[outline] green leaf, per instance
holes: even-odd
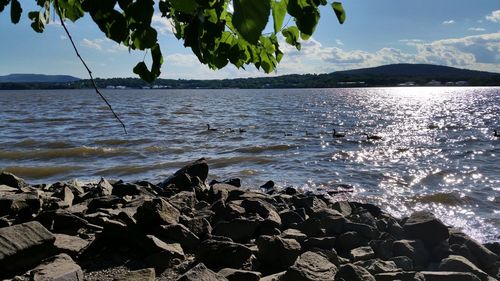
[[[299,50],[301,49],[301,45],[299,41],[299,31],[297,27],[296,26],[292,26],[283,30],[282,33],[285,38],[287,43],[293,46],[294,46]]]
[[[22,13],[22,9],[20,4],[18,0],[12,0],[11,3],[11,12],[10,14],[12,23],[17,24],[20,20],[21,15]]]
[[[59,0],[58,3],[64,17],[74,22],[75,21],[80,18],[83,17],[84,13],[83,9],[82,9],[80,1],[70,0]],[[50,1],[46,1],[49,2],[50,4]]]
[[[145,63],[143,62],[139,62],[133,69],[133,71],[134,73],[139,75],[141,79],[142,79],[147,82],[150,83],[154,82],[155,79],[153,74],[149,71]]]
[[[288,1],[289,0],[282,0],[278,2],[274,0],[272,2],[272,11],[274,26],[274,32],[277,34],[281,29],[282,28],[287,9]]]
[[[131,37],[136,48],[142,50],[146,49],[151,48],[157,43],[157,31],[153,28],[149,26],[148,27],[139,29],[133,32]]]
[[[232,18],[233,25],[245,40],[252,44],[257,44],[258,40],[268,21],[271,7],[270,0],[233,0],[234,10],[234,14]]]
[[[198,6],[196,0],[169,0],[169,1],[174,9],[177,11],[190,14],[195,14],[196,10]]]
[[[45,25],[45,21],[42,21],[41,18],[42,17],[40,12],[33,11],[28,13],[28,17],[32,20],[31,26],[34,31],[38,33],[42,33],[44,31]]]
[[[342,3],[338,2],[333,2],[332,5],[332,7],[335,13],[340,24],[343,24],[346,18],[346,14],[344,9],[342,5]]]
[[[10,3],[10,0],[0,0],[0,12],[2,12],[6,6]]]

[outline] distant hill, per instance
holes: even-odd
[[[0,83],[61,83],[74,82],[82,79],[75,77],[67,75],[54,75],[32,74],[10,74],[5,76],[0,76]]]
[[[183,89],[213,89],[236,88],[248,89],[267,88],[325,88],[348,87],[381,87],[406,86],[500,86],[500,73],[495,73],[462,69],[444,66],[424,64],[393,64],[376,67],[335,72],[323,74],[297,74],[277,76],[266,76],[255,78],[244,78],[213,80],[157,79],[153,84],[149,84],[138,78],[123,78],[95,79],[96,84],[101,88],[120,89],[126,88]],[[0,76],[0,90],[5,89],[70,89],[91,88],[92,84],[89,80],[66,76],[24,75],[10,75],[4,77]],[[17,76],[16,82],[1,83],[6,77],[10,77],[11,81]],[[43,80],[43,82],[19,82],[28,80]]]
[[[489,77],[499,75],[498,73],[470,70],[438,65],[424,64],[390,64],[376,67],[333,72],[332,75],[372,75],[395,76],[432,76],[437,78],[440,77],[481,77]]]

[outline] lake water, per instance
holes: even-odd
[[[339,196],[377,203],[392,214],[402,216],[421,209],[430,209],[446,223],[462,228],[476,239],[487,241],[500,239],[500,138],[493,137],[493,129],[500,129],[500,88],[482,88],[426,87],[417,88],[250,90],[103,90],[126,125],[129,133],[125,136],[121,127],[104,104],[92,90],[48,91],[0,91],[0,168],[17,174],[31,183],[48,183],[65,180],[96,181],[102,176],[111,179],[160,181],[188,162],[203,157],[207,157],[210,168],[209,179],[241,178],[243,185],[257,188],[268,180],[274,180],[280,187],[289,186],[326,193],[347,186],[353,187],[354,192]],[[346,138],[333,138],[331,134],[333,128],[346,134]],[[368,141],[363,133],[380,135],[382,140]],[[207,122],[218,131],[206,131]],[[241,134],[237,128],[242,128],[247,131]]]

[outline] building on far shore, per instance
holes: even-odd
[[[425,85],[427,86],[441,86],[442,84],[440,81],[432,80]]]

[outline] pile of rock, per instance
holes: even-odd
[[[18,280],[149,280],[210,281],[215,280],[261,281],[384,280],[497,280],[500,276],[500,245],[496,243],[482,245],[457,230],[447,227],[429,212],[417,212],[407,218],[397,219],[381,211],[377,206],[355,202],[335,201],[327,195],[302,193],[292,188],[276,190],[271,182],[265,185],[265,192],[241,188],[238,178],[222,182],[213,181],[207,186],[208,166],[203,158],[186,166],[160,184],[145,182],[127,183],[120,181],[111,183],[103,179],[98,184],[57,183],[50,185],[28,185],[21,179],[9,173],[0,173],[0,278],[14,278]]]

